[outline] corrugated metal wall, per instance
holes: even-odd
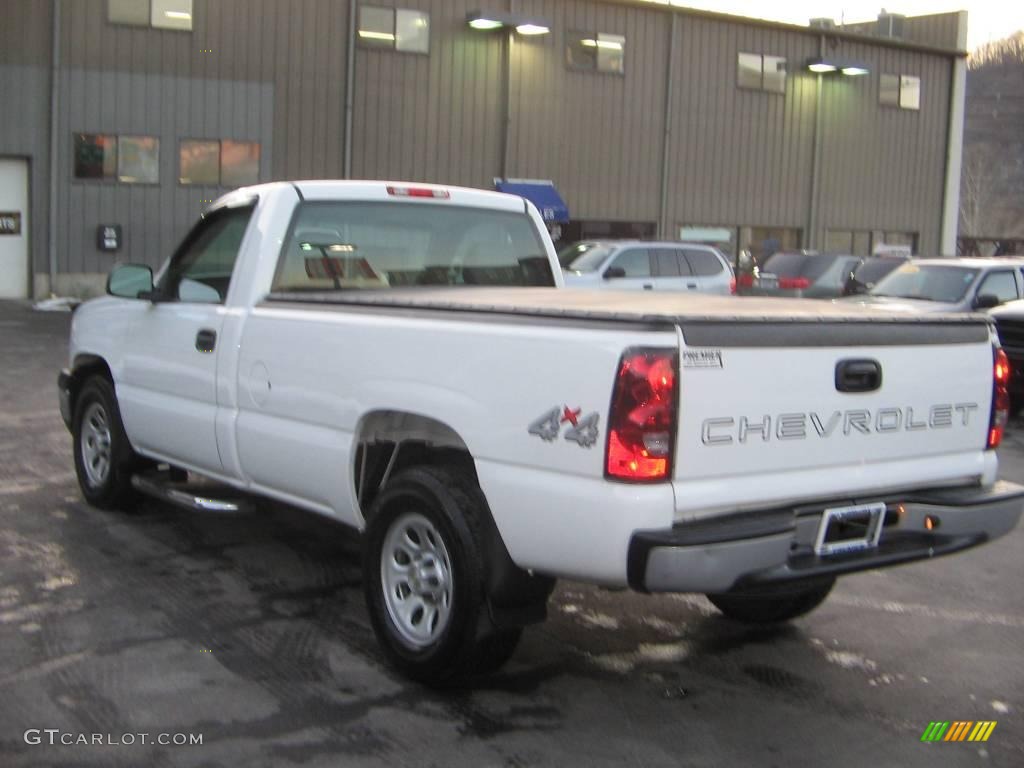
[[[889,48],[843,43],[843,55],[869,63],[871,74],[860,78],[824,78],[823,105],[822,153],[819,220],[823,228],[844,229],[914,231],[920,234],[919,251],[924,254],[938,253],[945,174],[945,161],[952,61],[947,58]],[[879,105],[879,74],[909,74],[921,77],[920,110],[909,110]]]
[[[353,173],[354,177],[429,181],[490,188],[500,166],[501,126],[501,36],[476,32],[466,27],[467,12],[496,4],[471,0],[401,0],[401,8],[424,10],[430,12],[430,54],[425,55],[357,46],[353,139]]]
[[[675,42],[680,63],[675,72],[668,211],[670,224],[707,224],[735,226],[766,226],[805,227],[809,201],[814,122],[814,79],[802,72],[801,63],[817,49],[815,37],[698,18],[680,18]],[[737,87],[737,58],[739,51],[786,57],[790,71],[785,95]]]
[[[576,218],[658,222],[662,208],[661,189],[669,49],[674,43],[665,231],[674,233],[680,224],[807,228],[810,206],[816,98],[814,77],[802,67],[819,49],[818,34],[682,11],[670,42],[671,10],[653,5],[583,0],[400,0],[399,6],[430,11],[431,43],[429,56],[356,47],[352,174],[357,177],[414,179],[487,187],[502,169],[503,34],[469,30],[465,14],[480,6],[538,15],[552,23],[552,35],[513,39],[509,60],[508,176],[554,179]],[[218,188],[178,186],[178,142],[184,138],[230,138],[262,142],[261,180],[342,176],[349,3],[339,0],[195,0],[192,34],[108,24],[106,0],[63,0],[59,95],[58,254],[60,272],[105,272],[114,259],[94,249],[95,225],[114,222],[125,225],[126,248],[116,257],[158,264]],[[827,52],[865,60],[873,70],[867,78],[823,78],[818,227],[803,240],[820,244],[826,228],[919,231],[922,253],[938,248],[952,57],[886,45],[838,40]],[[0,154],[31,156],[34,270],[45,273],[48,178],[50,2],[5,0],[6,23],[0,31]],[[75,181],[70,164],[73,132],[143,133],[161,138],[161,184],[151,186]],[[625,35],[625,75],[571,70],[566,63],[566,35],[573,30]],[[790,65],[786,95],[741,89],[736,86],[736,58],[740,51],[786,56]],[[880,107],[877,76],[882,72],[917,74],[923,79],[920,112]],[[920,30],[947,36],[955,17],[931,19]]]
[[[552,35],[517,39],[513,42],[511,76],[511,128],[509,140],[509,177],[554,179],[576,218],[657,221],[660,211],[660,186],[665,107],[669,15],[663,10],[572,0],[522,0],[516,11],[552,21]],[[566,62],[566,34],[573,32],[620,34],[626,37],[624,75],[570,69]]]
[[[49,170],[50,68],[52,20],[49,3],[4,0],[3,22],[0,26],[0,156],[29,158],[30,214],[29,247],[36,263],[45,266],[48,243],[49,222],[47,218],[50,176]]]

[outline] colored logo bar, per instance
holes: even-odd
[[[921,742],[936,742],[940,741],[953,742],[984,742],[988,740],[997,725],[997,721],[931,721],[921,736]]]

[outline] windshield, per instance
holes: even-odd
[[[608,257],[612,251],[612,247],[595,243],[578,243],[563,250],[559,255],[559,261],[563,269],[579,272],[592,272],[598,269]]]
[[[863,284],[870,284],[875,283],[883,277],[891,272],[899,266],[906,263],[906,260],[894,258],[869,258],[862,263],[857,269],[854,274],[854,279]]]
[[[923,300],[952,303],[962,300],[979,273],[979,269],[957,266],[935,265],[919,265],[907,263],[881,280],[869,291],[870,295]]]
[[[554,279],[544,247],[531,220],[524,214],[441,204],[319,201],[300,204],[280,255],[272,289],[276,291],[317,291],[341,289],[379,289],[393,287],[480,285],[497,286],[554,286]]]

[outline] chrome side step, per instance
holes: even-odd
[[[170,481],[169,478],[152,475],[134,475],[131,481],[134,488],[146,495],[190,511],[229,514],[252,512],[252,506],[243,498],[219,499],[199,492],[201,489]]]

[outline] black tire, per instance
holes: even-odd
[[[372,503],[364,543],[364,590],[373,629],[388,661],[407,677],[431,686],[453,685],[475,675],[493,672],[507,661],[514,652],[522,630],[491,630],[487,616],[481,518],[487,514],[485,500],[469,475],[446,467],[424,465],[406,469],[394,477]]]
[[[742,623],[763,625],[784,622],[806,614],[818,607],[826,598],[835,584],[835,578],[810,584],[798,584],[762,589],[756,591],[721,594],[707,594],[708,599],[728,618]]]
[[[90,504],[104,509],[129,508],[137,497],[131,484],[131,476],[143,463],[133,451],[124,430],[112,383],[104,376],[93,376],[83,384],[74,403],[73,428],[73,451],[77,479],[83,495]],[[102,433],[106,439],[98,439]],[[105,460],[99,455],[105,453]]]

